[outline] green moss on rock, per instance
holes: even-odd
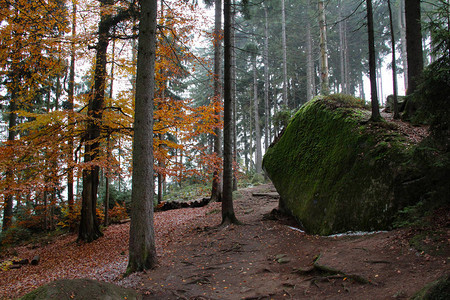
[[[405,204],[395,198],[395,184],[409,155],[408,144],[404,139],[392,132],[391,125],[384,122],[375,123],[369,122],[370,112],[364,109],[361,100],[345,95],[332,95],[327,97],[319,97],[304,105],[295,115],[278,142],[267,150],[263,163],[264,168],[280,195],[280,208],[296,217],[307,231],[311,233],[324,235],[355,230],[376,230],[389,228],[397,211]]]

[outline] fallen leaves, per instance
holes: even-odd
[[[110,225],[104,232],[105,236],[91,243],[77,243],[75,235],[66,235],[62,236],[50,244],[40,248],[33,249],[32,245],[21,246],[11,250],[17,253],[16,257],[6,258],[0,265],[0,299],[9,299],[19,297],[37,287],[58,279],[88,278],[117,283],[126,269],[128,257],[128,246],[129,224]],[[206,207],[191,209],[182,209],[155,213],[155,224],[157,252],[161,258],[171,254],[165,251],[167,245],[181,238],[178,233],[194,219],[200,224],[206,220],[204,216],[212,210],[219,208],[220,203],[213,203]],[[10,270],[9,267],[13,261],[22,258],[31,258],[40,255],[40,264],[35,266],[26,265],[19,269]],[[136,278],[131,274],[124,282],[125,285]]]

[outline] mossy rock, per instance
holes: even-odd
[[[435,281],[428,284],[413,296],[410,300],[445,300],[450,299],[450,284],[449,280],[450,274],[446,274]]]
[[[406,140],[395,132],[395,125],[384,122],[369,122],[370,112],[364,108],[361,100],[345,95],[333,95],[325,97],[318,97],[304,105],[295,115],[278,142],[270,147],[264,157],[263,167],[280,195],[280,209],[294,216],[309,233],[325,235],[341,232],[362,230],[366,231],[390,228],[395,215],[399,209],[409,204],[409,197],[398,197],[398,186],[405,176],[405,166],[410,156],[410,146]]]
[[[55,281],[40,287],[19,299],[28,300],[43,300],[58,299],[62,300],[67,299],[98,299],[104,300],[127,299],[142,299],[141,295],[132,289],[123,288],[113,284],[89,279],[74,279],[72,280],[66,279]]]

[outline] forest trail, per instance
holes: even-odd
[[[121,278],[126,268],[129,224],[113,225],[105,230],[105,236],[90,244],[76,244],[74,235],[66,235],[46,245],[27,245],[10,250],[21,259],[41,255],[41,263],[37,266],[28,265],[16,270],[0,271],[0,299],[14,298],[52,280],[64,278],[92,278],[111,282],[139,290],[145,299],[397,299],[410,298],[421,287],[448,272],[449,254],[448,243],[449,234],[448,228],[443,237],[446,247],[433,256],[413,250],[407,242],[413,232],[409,230],[398,230],[363,236],[323,237],[308,235],[297,230],[289,219],[266,218],[268,214],[277,207],[278,199],[274,197],[272,184],[239,190],[235,205],[236,216],[245,225],[221,227],[220,203],[212,203],[206,207],[182,209],[155,213],[159,266],[155,269]]]

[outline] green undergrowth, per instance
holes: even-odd
[[[370,112],[364,106],[362,100],[346,95],[332,95],[325,97],[318,97],[304,105],[295,115],[279,141],[266,152],[263,164],[265,169],[281,196],[280,208],[295,216],[308,232],[324,235],[352,230],[376,230],[390,227],[395,214],[399,208],[406,205],[395,197],[395,184],[411,155],[411,145],[395,131],[395,125],[384,122],[370,122]]]

